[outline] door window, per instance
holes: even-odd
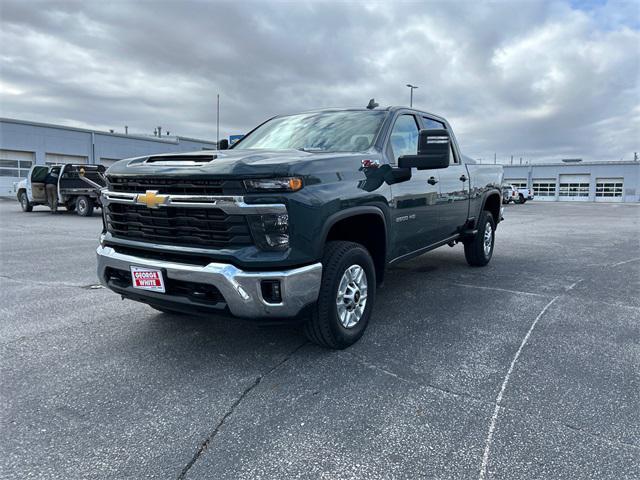
[[[31,181],[34,182],[44,182],[45,179],[48,173],[48,168],[43,166],[38,166],[33,169],[31,176]]]
[[[398,157],[405,155],[416,155],[417,153],[419,126],[418,126],[415,117],[412,115],[405,114],[398,117],[391,133],[390,144],[392,149],[394,161],[397,163]]]

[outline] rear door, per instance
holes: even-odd
[[[469,202],[469,183],[467,168],[461,161],[453,147],[454,138],[451,133],[450,160],[449,167],[431,171],[439,174],[438,193],[436,204],[438,213],[438,221],[439,225],[438,234],[439,240],[443,240],[455,235],[463,228],[468,218]],[[423,115],[421,119],[423,129],[445,129],[450,130],[443,122]]]
[[[395,238],[393,244],[392,258],[396,258],[423,248],[438,241],[438,221],[436,207],[436,202],[438,194],[438,170],[423,170],[411,169],[411,180],[391,185],[392,199],[392,208],[391,213]],[[398,158],[403,155],[412,154],[417,154],[418,134],[420,127],[419,120],[415,115],[408,113],[402,113],[396,117],[394,125],[387,143],[387,155],[393,167],[397,165]]]
[[[45,202],[46,200],[45,186],[44,182],[50,168],[46,166],[34,166],[31,171],[27,181],[27,193],[33,202]]]

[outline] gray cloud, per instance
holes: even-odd
[[[497,2],[389,3],[142,2],[28,2],[3,0],[0,4],[0,112],[2,116],[107,129],[129,125],[131,131],[151,132],[157,124],[177,134],[215,138],[215,94],[222,94],[221,134],[243,133],[271,115],[328,106],[363,106],[373,96],[383,105],[408,103],[407,81],[421,86],[415,93],[415,106],[449,117],[466,153],[475,157],[504,159],[511,155],[536,160],[578,156],[588,159],[631,159],[640,138],[640,12],[637,2]]]

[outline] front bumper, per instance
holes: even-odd
[[[218,289],[230,313],[235,316],[249,318],[265,318],[294,317],[307,305],[317,301],[322,275],[322,264],[318,263],[283,271],[244,271],[230,264],[220,263],[210,263],[204,266],[171,262],[157,259],[143,258],[118,252],[110,246],[99,246],[97,250],[98,266],[98,277],[105,286],[125,297],[151,304],[177,310],[220,310],[220,305],[209,305],[204,301],[194,300],[188,296],[146,291],[115,283],[109,280],[107,272],[116,271],[129,273],[131,266],[147,267],[161,270],[167,280],[195,284],[212,285]],[[269,303],[262,297],[261,280],[280,280],[281,296],[281,303]]]

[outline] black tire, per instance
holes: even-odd
[[[513,201],[515,202],[513,203],[524,204],[526,200],[525,200],[523,195],[521,194],[520,193],[517,201]]]
[[[322,260],[323,270],[319,297],[310,317],[304,325],[304,333],[310,341],[324,347],[334,349],[343,349],[357,342],[363,334],[367,326],[375,302],[376,282],[374,263],[367,249],[358,243],[343,241],[332,241],[327,243]],[[367,287],[365,304],[361,316],[354,325],[347,327],[341,321],[338,312],[337,301],[338,289],[343,276],[352,266],[358,266],[364,271]],[[354,295],[358,302],[361,300],[359,289]]]
[[[87,196],[82,195],[77,197],[76,202],[76,211],[79,216],[87,217],[92,215],[94,207],[93,201]]]
[[[495,222],[492,215],[489,211],[483,210],[479,217],[477,233],[471,238],[464,242],[464,250],[467,263],[471,266],[484,266],[488,264],[492,257],[495,243]],[[489,225],[491,229],[490,234],[490,248],[487,253],[485,250],[485,235]]]
[[[23,212],[31,212],[33,209],[33,205],[29,202],[27,194],[25,191],[21,191],[18,197]]]

